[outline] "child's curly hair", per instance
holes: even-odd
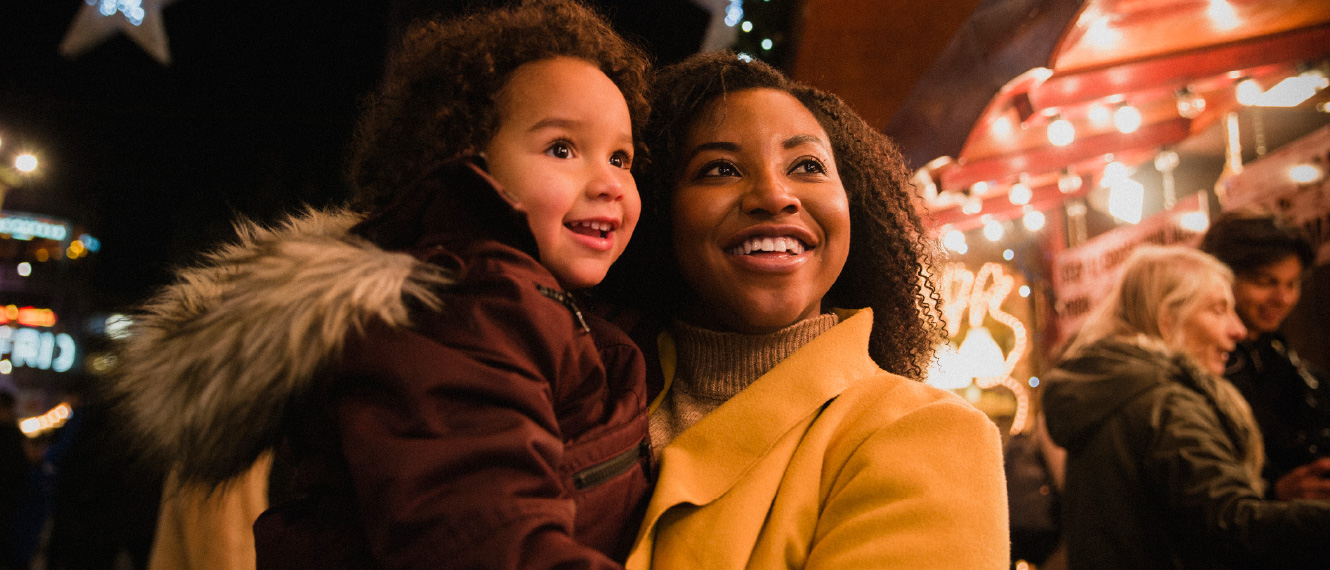
[[[643,200],[642,220],[620,265],[623,271],[606,285],[606,297],[628,302],[645,310],[667,306],[672,310],[686,289],[676,269],[671,279],[660,279],[660,267],[676,267],[671,247],[671,196],[684,166],[687,138],[695,121],[704,114],[709,104],[731,92],[761,87],[790,93],[810,111],[830,137],[838,171],[850,203],[851,247],[846,265],[824,300],[824,306],[848,308],[872,307],[875,321],[868,352],[882,368],[910,377],[923,378],[936,345],[946,338],[936,290],[929,276],[935,247],[928,237],[912,201],[906,166],[894,142],[870,127],[836,96],[793,81],[763,62],[742,60],[732,52],[702,53],[659,71],[652,115],[644,135],[652,154],[652,163],[638,181]],[[660,283],[659,288],[647,289],[651,283]]]
[[[466,151],[479,152],[486,146],[499,127],[499,94],[514,70],[525,63],[561,56],[580,58],[597,65],[623,93],[633,121],[634,141],[641,141],[640,132],[648,114],[649,63],[644,51],[620,37],[599,15],[576,0],[530,0],[511,7],[478,12],[461,17],[413,24],[404,35],[401,46],[390,57],[381,87],[370,98],[357,127],[348,174],[354,190],[354,206],[370,211],[389,204],[402,187],[441,161]]]

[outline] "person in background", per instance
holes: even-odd
[[[661,391],[650,416],[652,451],[660,458],[658,485],[627,567],[732,569],[1005,568],[1009,565],[1006,499],[998,428],[982,413],[953,394],[919,383],[941,333],[941,319],[929,298],[930,243],[912,203],[905,165],[893,144],[832,95],[791,81],[769,66],[726,51],[700,54],[661,71],[647,139],[653,162],[645,176],[643,248],[625,256],[625,273],[605,294],[611,300],[619,287],[637,300],[629,306],[657,315],[642,318],[638,345],[659,351],[650,368]]]
[[[28,483],[30,463],[25,450],[25,438],[17,424],[16,399],[12,391],[0,387],[0,570],[14,570],[20,563],[15,549],[18,509]]]
[[[1046,378],[1043,401],[1046,424],[1053,441],[1067,450],[1062,501],[1068,565],[1070,569],[1324,568],[1330,560],[1330,501],[1273,501],[1264,499],[1262,438],[1251,412],[1238,390],[1222,376],[1229,354],[1247,333],[1233,308],[1232,272],[1216,258],[1192,248],[1142,246],[1128,259],[1113,290],[1090,314],[1057,367]]]
[[[1268,496],[1281,499],[1306,498],[1330,499],[1330,377],[1313,370],[1293,349],[1279,330],[1300,299],[1303,279],[1314,262],[1312,245],[1303,235],[1275,215],[1253,212],[1234,212],[1221,215],[1208,230],[1199,247],[1225,263],[1235,274],[1233,290],[1237,312],[1248,332],[1231,354],[1224,375],[1240,390],[1249,403],[1264,438],[1266,461],[1263,475],[1269,484]]]

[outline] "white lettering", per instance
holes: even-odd
[[[56,345],[59,351],[57,355],[52,362],[51,369],[56,372],[65,372],[71,369],[75,361],[76,350],[74,341],[72,337],[65,333],[61,333],[55,336]]]

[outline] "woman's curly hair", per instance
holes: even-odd
[[[652,163],[638,180],[644,208],[635,239],[616,268],[621,272],[608,283],[606,298],[632,304],[646,311],[673,311],[686,288],[676,270],[669,280],[660,278],[660,266],[676,267],[670,244],[672,194],[684,166],[687,139],[694,122],[705,113],[710,103],[732,92],[766,87],[790,93],[812,113],[830,138],[837,168],[850,203],[851,247],[845,267],[824,300],[824,305],[845,308],[872,307],[875,320],[869,348],[870,355],[883,369],[922,379],[937,345],[946,337],[936,291],[929,276],[935,249],[912,202],[908,173],[899,150],[886,136],[872,129],[838,97],[791,80],[763,62],[742,60],[732,52],[702,53],[658,71],[652,117],[645,132]]]
[[[648,113],[649,63],[644,51],[619,36],[596,12],[574,0],[528,0],[511,7],[477,12],[456,18],[415,23],[404,34],[401,46],[390,57],[381,86],[370,98],[356,129],[348,175],[354,190],[354,206],[370,211],[389,204],[402,187],[440,162],[461,153],[482,151],[499,127],[499,95],[514,70],[525,63],[561,56],[580,58],[598,66],[624,94],[633,123],[634,141],[638,141]]]

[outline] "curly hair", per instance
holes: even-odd
[[[775,89],[791,94],[809,110],[829,136],[837,168],[850,203],[851,243],[847,264],[824,299],[824,305],[847,308],[872,307],[875,317],[869,352],[882,369],[922,379],[937,345],[946,338],[937,296],[930,276],[934,247],[912,202],[907,168],[897,147],[884,135],[871,128],[838,97],[791,80],[764,62],[740,60],[734,53],[722,51],[698,54],[658,72],[652,116],[644,133],[652,161],[638,181],[643,200],[643,215],[633,242],[612,272],[605,296],[650,311],[672,311],[679,304],[681,292],[686,291],[670,246],[672,193],[684,166],[687,138],[692,127],[711,102],[731,92],[762,88]],[[676,268],[668,278],[662,280],[659,268],[667,263]]]
[[[438,163],[463,152],[482,151],[499,127],[500,94],[514,70],[526,63],[560,56],[575,57],[593,63],[612,80],[624,96],[632,118],[634,138],[637,142],[649,111],[649,63],[644,51],[619,36],[597,13],[576,0],[529,0],[510,7],[472,13],[452,19],[415,22],[404,34],[401,46],[392,53],[380,88],[369,98],[354,137],[348,176],[354,191],[353,205],[369,211],[388,205],[402,187]]]

